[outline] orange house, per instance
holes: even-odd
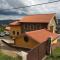
[[[17,36],[18,38],[21,34],[21,27],[19,21],[14,21],[16,22],[13,22],[9,24],[10,28],[10,35],[14,40]]]
[[[35,30],[48,29],[50,32],[55,33],[56,30],[56,24],[58,23],[56,22],[56,17],[55,14],[37,14],[37,15],[29,15],[29,16],[25,16],[25,17],[23,17],[23,18],[17,21],[15,21],[16,22],[10,23],[10,27],[11,27],[10,34],[11,37],[13,37],[14,40],[14,43],[16,46],[18,46],[18,47],[27,47],[27,48],[33,48],[38,43],[33,41],[31,38],[29,38],[29,42],[28,43],[25,42],[24,39],[26,39],[26,37],[25,37],[25,32],[35,31]],[[57,39],[55,40],[55,43],[57,43]],[[53,38],[51,38],[52,40]],[[49,36],[47,37],[48,38]],[[44,31],[43,31],[44,32]],[[47,34],[48,35],[48,34]],[[52,35],[51,35],[52,36]]]
[[[49,31],[45,29],[41,29],[42,30],[31,31],[29,32],[25,32],[24,36],[20,38],[15,39],[15,45],[19,47],[30,48],[34,48],[36,46],[44,41],[46,41],[50,36],[51,40],[51,44],[56,44],[57,43],[57,39],[58,35],[56,33],[52,33]],[[37,41],[36,42],[36,40],[37,40]],[[40,43],[39,42],[40,40]]]
[[[53,33],[45,29],[37,30],[36,31],[25,32],[25,34],[24,34],[25,36],[23,36],[23,40],[20,40],[20,38],[19,39],[15,39],[15,45],[12,45],[10,44],[10,48],[11,46],[14,46],[15,48],[17,48],[18,51],[18,48],[20,48],[20,52],[18,52],[20,56],[22,56],[23,59],[25,60],[43,60],[45,56],[50,54],[51,38],[54,40],[57,38],[57,34],[56,33]],[[7,44],[6,42],[5,42]],[[19,47],[17,48],[17,47]],[[3,41],[4,42],[4,41]],[[55,42],[54,42],[55,43]],[[9,44],[8,44],[9,45]],[[22,48],[22,49],[21,48]],[[24,50],[23,50],[24,49]]]
[[[44,28],[49,30],[54,33],[56,31],[56,27],[57,21],[56,23],[56,18],[55,14],[35,14],[37,15],[32,15],[26,16],[21,19],[19,19],[19,20],[9,24],[11,28],[11,32],[10,30],[11,34],[9,35],[14,36],[15,35],[16,36],[18,34],[13,34],[15,30],[15,33],[20,32],[20,36],[22,32],[23,34],[25,32],[37,30],[44,29]],[[20,29],[20,30],[19,31],[19,29]]]
[[[35,15],[31,15],[23,17],[20,21],[21,27],[22,27],[21,30],[22,28],[22,33],[25,32],[37,30],[44,29],[45,28],[49,30],[54,33],[56,30],[56,25],[57,23],[55,14],[37,14]]]
[[[58,35],[55,33],[56,29],[56,23],[57,25],[56,18],[55,14],[38,14],[36,15],[32,15],[26,16],[19,20],[9,24],[10,26],[10,35],[13,39],[14,41],[14,45],[12,45],[12,46],[20,48],[29,49],[31,50],[26,53],[29,53],[25,56],[27,56],[27,59],[25,60],[42,60],[42,58],[47,54],[45,53],[50,53],[50,45],[51,44],[56,44],[57,42]],[[48,37],[49,39],[50,37],[50,44],[49,43]]]

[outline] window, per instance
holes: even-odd
[[[30,28],[32,32],[33,29],[33,24],[30,24]]]
[[[37,24],[34,24],[34,30],[37,30]]]
[[[26,36],[24,36],[24,41],[27,42],[28,42],[28,37]]]
[[[41,24],[39,24],[37,25],[38,29],[41,29]]]
[[[13,35],[15,35],[15,31],[13,31]]]
[[[19,35],[19,32],[17,32],[17,35]]]
[[[40,27],[40,29],[45,29],[43,28],[47,29],[48,24],[46,23],[42,23]]]

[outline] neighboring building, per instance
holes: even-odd
[[[36,15],[26,16],[20,20],[16,21],[12,23],[10,23],[11,31],[10,32],[10,36],[12,36],[14,41],[14,45],[15,44],[20,47],[27,47],[26,42],[25,44],[24,39],[26,39],[26,37],[23,37],[25,33],[25,32],[29,31],[27,32],[32,31],[44,29],[46,29],[50,31],[51,33],[55,33],[56,29],[56,23],[57,25],[56,20],[55,14],[38,14]],[[32,40],[30,40],[29,44],[28,42],[28,47],[29,47],[33,48],[37,43]],[[57,40],[55,40],[56,42],[57,44]],[[44,31],[43,30],[43,32],[44,32]]]
[[[37,30],[44,29],[44,28],[48,29],[52,32],[55,32],[56,31],[56,27],[57,21],[56,23],[56,18],[55,14],[38,14],[34,15],[31,15],[23,17],[20,21],[21,26],[22,28],[21,27],[23,33],[24,32]]]
[[[40,30],[40,29],[44,29],[44,28],[49,30],[54,33],[56,30],[56,26],[57,22],[56,24],[56,18],[55,14],[35,14],[37,15],[32,15],[26,16],[19,20],[15,22],[11,23],[10,24],[11,29],[10,33],[11,31],[11,36],[12,36],[18,37],[19,36],[17,35],[22,36],[22,33],[29,31]],[[20,33],[19,34],[19,32],[20,32]]]
[[[17,37],[21,35],[21,30],[20,32],[21,28],[19,21],[14,21],[16,22],[13,22],[9,24],[10,26],[10,36],[14,39]]]
[[[7,31],[10,31],[10,28],[12,27],[8,26],[4,29]]]

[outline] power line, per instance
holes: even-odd
[[[14,8],[12,9],[17,9],[29,7],[34,6],[46,4],[58,2],[60,2],[60,0],[56,1],[50,2],[39,4],[32,5],[23,7]]]
[[[18,9],[30,7],[35,6],[47,4],[58,2],[60,2],[60,0],[56,1],[50,2],[38,4],[27,6],[22,7],[12,8],[13,9]],[[5,10],[11,10],[9,9],[2,9]]]

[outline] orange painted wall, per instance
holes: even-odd
[[[25,48],[32,48],[34,47],[39,43],[35,41],[30,38],[29,37],[29,41],[27,42],[24,41],[23,37],[19,37],[21,38],[16,38],[15,42],[16,46],[21,47],[25,47],[23,48],[27,47]]]
[[[19,32],[19,37],[21,34],[21,27],[19,26],[13,25],[15,26],[10,26],[11,28],[10,32],[10,36],[15,37],[17,37],[17,32]],[[13,31],[15,31],[15,35],[13,35]]]

